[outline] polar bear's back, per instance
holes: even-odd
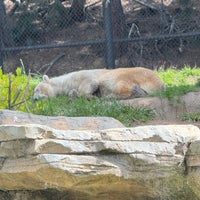
[[[56,84],[68,84],[68,82],[76,82],[80,84],[80,82],[84,80],[89,79],[95,78],[104,73],[108,70],[104,69],[93,69],[91,70],[83,70],[71,72],[67,74],[62,75],[57,77],[51,78],[51,81],[55,83]]]
[[[164,85],[162,81],[154,71],[146,68],[138,67],[134,67],[136,68],[119,68],[114,70],[110,70],[106,73],[100,76],[99,80],[100,82],[100,89],[102,96],[124,97],[128,97],[132,95],[134,88],[141,88],[145,93],[149,94],[164,88]]]

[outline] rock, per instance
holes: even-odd
[[[200,92],[191,92],[184,95],[179,98],[169,101],[171,100],[155,97],[138,98],[125,100],[121,101],[123,103],[127,105],[130,105],[134,107],[142,107],[140,106],[148,107],[154,110],[157,119],[161,119],[170,120],[179,119],[186,113],[200,112],[200,102],[196,100],[200,98]]]
[[[200,157],[199,159],[200,151],[200,139],[198,140],[193,141],[195,142],[189,143],[189,150],[187,151],[186,158],[187,169],[188,173],[193,173],[198,174],[199,178],[200,176]]]
[[[200,152],[200,131],[198,127],[191,125],[168,125],[146,126],[131,128],[116,128],[100,130],[60,130],[47,126],[36,124],[2,124],[0,127],[0,191],[0,195],[5,196],[5,200],[52,199],[85,199],[89,200],[96,199],[115,199],[119,200],[138,199],[200,199],[200,194],[199,190],[200,184],[200,178],[199,174],[200,164],[198,156]]]
[[[110,117],[58,117],[53,117],[38,115],[34,115],[30,113],[19,112],[17,111],[4,110],[0,110],[0,124],[37,124],[46,125],[50,127],[62,130],[72,129],[73,130],[89,130],[87,129],[94,130],[98,130],[110,128],[117,128],[124,127],[124,125],[115,119]]]
[[[185,107],[187,113],[199,112],[200,110],[200,102],[196,100],[200,98],[200,92],[191,92],[184,95],[185,96],[180,97],[180,102],[183,103],[183,104]]]

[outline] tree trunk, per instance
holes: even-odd
[[[78,21],[80,22],[84,20],[85,18],[84,5],[85,7],[86,0],[73,0],[70,10],[70,12],[71,16],[74,21]]]
[[[0,45],[1,45],[0,47],[3,47],[4,35],[5,35],[4,32],[5,24],[6,14],[4,2],[3,0],[0,0]]]
[[[3,0],[0,0],[0,67],[4,72],[3,65],[3,53],[2,48],[4,48],[4,34],[5,36],[4,31],[4,27],[6,14],[5,10],[5,6]]]
[[[12,37],[10,37],[10,33],[9,26],[7,22],[7,18],[5,5],[3,0],[0,0],[0,43],[1,47],[8,46],[6,47],[11,47],[13,43],[12,42]]]
[[[126,28],[125,17],[122,6],[121,1],[122,0],[112,0],[111,2],[112,13],[113,29],[113,33],[114,39],[126,38],[127,36],[127,32]],[[126,53],[127,49],[127,43],[119,43],[115,44],[115,53],[116,57],[120,57],[121,56],[125,53]]]

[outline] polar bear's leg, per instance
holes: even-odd
[[[104,85],[104,87],[103,87],[101,92],[103,93],[103,96],[107,97],[111,97],[119,99],[125,99],[131,96],[132,94],[132,85],[131,85],[126,81],[119,81],[116,83]]]
[[[74,89],[73,89],[69,91],[68,96],[73,99],[78,97],[78,91]]]
[[[93,94],[98,90],[99,84],[100,83],[96,80],[87,79],[83,81],[80,85],[78,89],[78,95],[80,96],[84,96],[89,99],[92,98],[97,97]]]
[[[134,86],[132,90],[132,95],[130,96],[137,97],[144,96],[148,94],[147,92],[138,85],[137,84],[135,85]]]
[[[147,92],[141,88],[138,84],[131,83],[131,84],[126,81],[120,81],[116,84],[115,88],[116,89],[112,91],[112,96],[117,98],[124,99],[132,97],[136,97],[143,96],[147,94]]]

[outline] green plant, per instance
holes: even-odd
[[[187,113],[183,114],[182,119],[183,120],[187,121],[191,121],[195,122],[200,121],[200,112],[195,112],[197,113]]]
[[[185,66],[185,67],[179,70],[172,67],[167,69],[168,70],[160,70],[159,69],[158,74],[162,80],[163,80],[167,87],[175,86],[188,85],[193,85],[197,83],[200,78],[200,69],[195,67],[193,68],[191,68],[187,66]]]
[[[8,74],[3,74],[1,69],[0,72],[0,109],[9,109],[22,110],[24,111],[28,109],[28,104],[30,104],[29,99],[31,98],[33,89],[36,83],[36,78],[35,80],[31,79],[30,75],[28,75],[28,76],[24,74],[22,68],[17,68],[16,71],[16,75],[10,73]]]

